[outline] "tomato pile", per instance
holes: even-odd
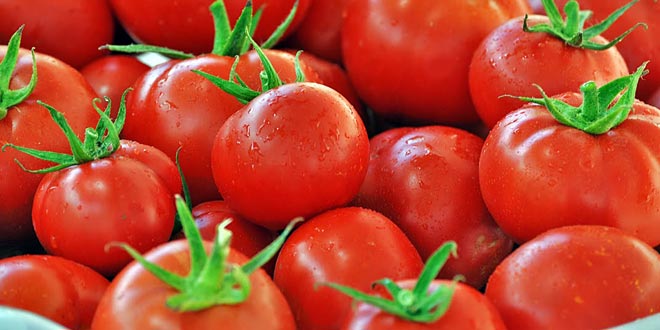
[[[660,2],[653,0],[498,0],[494,1],[244,0],[135,1],[131,0],[9,0],[0,4],[0,304],[43,316],[69,329],[280,329],[606,329],[636,321],[660,328],[660,42]],[[141,53],[161,53],[159,63],[145,61]]]

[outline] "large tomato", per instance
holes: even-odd
[[[461,124],[476,122],[478,118],[471,102],[468,87],[468,67],[473,53],[482,39],[497,26],[514,17],[520,16],[529,11],[528,2],[523,0],[476,1],[454,0],[381,1],[367,0],[354,0],[348,6],[341,33],[343,61],[349,76],[361,99],[378,114],[393,119],[400,119],[410,122]]]
[[[216,1],[209,0],[164,1],[160,0],[109,0],[118,19],[126,30],[136,41],[147,44],[162,46],[195,54],[209,53],[213,47],[214,29],[213,20],[208,7]],[[253,0],[252,4],[255,9],[263,8],[263,13],[255,34],[255,40],[264,41],[287,16],[293,7],[295,0]],[[231,23],[235,22],[246,3],[246,0],[224,0]],[[311,0],[300,0],[298,6],[295,18],[288,29],[287,34],[291,33],[304,17]]]
[[[583,226],[562,227],[550,230],[523,244],[500,264],[490,278],[485,293],[499,311],[508,329],[605,329],[656,313],[660,310],[660,254],[638,239],[618,229],[604,226]]]
[[[300,330],[316,329],[338,329],[351,309],[351,298],[324,286],[319,286],[319,282],[330,282],[352,287],[362,291],[368,290],[373,282],[382,278],[390,278],[394,280],[417,277],[423,265],[418,253],[402,231],[390,220],[381,214],[370,210],[354,207],[348,207],[328,211],[308,220],[295,230],[284,244],[276,261],[274,280],[285,296],[291,307]]]
[[[11,36],[21,25],[25,25],[23,47],[27,49],[35,47],[38,52],[48,54],[79,69],[86,64],[104,54],[98,47],[113,42],[114,26],[113,16],[107,0],[60,0],[56,1],[46,0],[2,0],[0,4],[0,44],[7,44]]]
[[[597,224],[617,227],[640,238],[652,246],[660,245],[660,173],[657,166],[660,161],[660,110],[636,100],[628,118],[619,125],[600,135],[593,134],[559,123],[543,105],[528,104],[504,117],[491,131],[485,142],[480,161],[479,174],[482,194],[487,206],[494,218],[503,230],[519,242],[524,242],[549,229],[572,224]],[[577,93],[570,92],[555,97],[573,106],[577,106],[582,103],[584,97]]]
[[[458,274],[464,275],[467,283],[477,288],[481,288],[496,265],[511,251],[513,244],[492,219],[481,196],[478,174],[478,166],[483,140],[463,130],[444,126],[428,126],[416,128],[409,127],[390,129],[371,138],[371,157],[366,178],[353,204],[377,210],[393,220],[406,234],[417,248],[423,259],[428,258],[443,242],[451,240],[458,244],[458,258],[449,260],[440,275],[444,278],[451,278]]]
[[[249,220],[271,229],[283,229],[292,218],[299,216],[310,217],[329,209],[347,204],[357,193],[367,171],[369,142],[365,126],[357,113],[348,101],[336,91],[324,85],[304,82],[288,84],[266,91],[233,115],[223,124],[215,138],[211,158],[214,178],[219,191],[230,206]]]
[[[61,110],[75,132],[82,137],[86,127],[94,126],[98,117],[90,102],[96,95],[91,87],[80,73],[65,63],[47,55],[37,53],[36,57],[38,81],[32,93],[20,103],[11,105],[6,109],[6,116],[0,120],[0,146],[9,143],[58,152],[68,152],[69,145],[59,128],[52,120],[47,110],[35,102],[39,99]],[[34,237],[30,215],[34,193],[43,175],[31,174],[21,169],[14,160],[18,159],[26,168],[33,169],[46,167],[49,163],[23,154],[7,147],[0,155],[0,228],[0,242],[19,241]],[[32,59],[29,51],[20,49],[17,63],[13,71],[0,73],[0,81],[5,81],[8,85],[0,86],[4,92],[6,88],[16,90],[26,87],[32,74]],[[7,46],[0,46],[0,59],[4,59],[7,52]],[[0,102],[8,101],[8,93],[0,93]]]

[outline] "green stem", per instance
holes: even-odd
[[[26,98],[30,96],[36,86],[38,77],[36,59],[34,48],[31,49],[32,63],[32,73],[29,84],[17,90],[10,90],[10,84],[11,78],[17,64],[22,34],[24,26],[21,26],[11,37],[7,45],[5,56],[0,64],[0,120],[5,118],[9,108],[23,102]]]

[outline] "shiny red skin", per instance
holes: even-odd
[[[422,261],[414,247],[401,230],[390,220],[378,212],[356,207],[346,207],[325,212],[305,222],[292,233],[283,246],[277,259],[274,277],[275,282],[282,291],[293,311],[299,330],[318,329],[338,329],[350,312],[352,302],[351,298],[331,288],[318,285],[324,282],[332,282],[352,287],[362,291],[368,291],[374,281],[387,277],[396,280],[417,277],[423,266]]]
[[[284,228],[293,218],[300,216],[307,218],[329,209],[345,205],[355,197],[366,174],[368,163],[369,141],[363,122],[348,101],[332,88],[316,83],[293,83],[272,89],[260,95],[226,121],[216,136],[211,157],[214,178],[218,189],[229,206],[247,219],[264,227],[275,230]]]
[[[391,1],[353,0],[347,9],[341,33],[343,64],[359,96],[374,112],[391,120],[422,124],[437,123],[457,125],[475,122],[478,118],[470,99],[468,84],[468,67],[473,53],[483,38],[495,28],[511,18],[520,16],[529,11],[527,0],[508,0],[490,1],[488,7],[477,1],[453,0],[426,0],[416,1],[414,6],[407,2]]]
[[[360,302],[354,308],[341,330],[423,330],[446,329],[487,330],[506,330],[505,325],[497,309],[483,294],[472,287],[461,282],[455,282],[456,287],[449,308],[444,315],[435,322],[427,323],[408,321],[383,311],[372,305]],[[429,287],[429,292],[435,291],[439,285],[455,285],[451,280],[434,280]],[[405,289],[412,290],[417,280],[401,280],[396,283]]]
[[[0,120],[0,146],[11,143],[25,147],[66,153],[70,151],[69,144],[61,130],[52,119],[47,109],[35,102],[40,100],[52,106],[63,113],[73,130],[82,138],[86,127],[94,127],[99,118],[92,106],[92,99],[96,96],[93,90],[78,71],[51,56],[36,53],[38,81],[32,94],[21,103],[8,109],[7,116]],[[11,148],[6,148],[0,155],[0,230],[0,242],[18,242],[34,238],[30,215],[32,208],[33,196],[43,175],[27,173],[16,164],[15,159],[19,160],[27,169],[39,169],[52,166],[49,162],[43,161],[19,152]],[[32,71],[32,61],[29,51],[21,50],[16,68],[10,82],[10,89],[15,90],[22,88],[28,84]],[[0,58],[5,58],[6,46],[0,46]]]
[[[0,260],[0,305],[13,307],[33,312],[60,324],[72,330],[89,329],[96,307],[109,284],[108,280],[98,273],[87,267],[64,258],[46,255],[21,255]]]
[[[521,107],[525,102],[512,97],[500,97],[504,95],[535,97],[541,97],[541,93],[535,85],[542,87],[546,94],[553,95],[570,91],[579,92],[579,88],[585,82],[594,80],[599,87],[615,79],[629,74],[625,60],[616,48],[600,51],[571,47],[561,40],[545,33],[530,33],[522,30],[523,18],[519,17],[507,22],[497,28],[486,37],[475,52],[470,65],[469,76],[470,93],[477,112],[482,121],[491,128],[508,113]],[[529,27],[539,24],[549,24],[548,17],[531,14],[528,18]],[[599,43],[608,43],[603,37],[597,37],[592,40]]]
[[[110,7],[106,0],[5,0],[0,2],[0,13],[4,13],[0,22],[0,44],[6,45],[12,35],[21,25],[25,25],[22,41],[22,47],[28,49],[35,47],[38,52],[48,54],[61,60],[78,69],[95,59],[103,56],[105,52],[98,50],[100,46],[112,43],[115,25]]]
[[[150,329],[156,324],[160,330],[211,329],[221,327],[225,329],[260,330],[266,329],[281,330],[292,330],[296,329],[291,311],[286,301],[269,276],[260,268],[249,277],[252,287],[249,297],[245,302],[235,305],[220,305],[196,312],[177,312],[167,307],[165,303],[166,299],[177,292],[134,261],[126,267],[113,281],[100,302],[91,329],[95,330],[136,329]],[[190,271],[188,242],[184,240],[176,240],[162,245],[146,254],[146,259],[170,271],[182,276],[187,275]],[[230,263],[243,264],[249,259],[232,248],[228,258]],[[208,253],[211,248],[211,242],[205,244]]]
[[[637,92],[637,98],[644,101],[648,100],[650,96],[660,85],[660,45],[657,41],[660,33],[660,20],[656,19],[660,16],[660,2],[653,0],[640,0],[629,9],[607,30],[602,34],[605,38],[612,40],[636,24],[642,22],[646,24],[647,28],[639,27],[631,33],[616,46],[623,56],[631,72],[635,70],[645,61],[649,61],[646,68],[650,71],[640,81]],[[587,22],[587,26],[600,22],[616,10],[631,1],[625,0],[579,0],[580,8],[591,10],[594,14]],[[562,8],[568,0],[556,0],[557,5]]]
[[[144,252],[168,240],[173,228],[175,215],[174,196],[156,173],[144,164],[136,160],[128,158],[106,158],[66,168],[46,175],[40,184],[34,198],[33,219],[34,229],[41,244],[49,254],[61,256],[88,266],[106,276],[111,277],[133,259],[126,252],[117,247],[107,247],[110,242],[123,242],[129,244],[139,251]]]
[[[481,196],[478,175],[479,157],[483,143],[482,139],[464,130],[443,126],[428,126],[416,128],[407,127],[390,129],[372,138],[369,171],[353,204],[378,211],[393,220],[407,235],[425,260],[446,241],[453,240],[458,244],[458,258],[450,258],[438,277],[450,279],[459,274],[465,276],[465,282],[479,289],[484,286],[488,277],[498,263],[512,250],[513,241],[504,234],[491,217]]]
[[[193,207],[192,212],[196,225],[199,230],[201,235],[204,240],[213,241],[217,235],[217,226],[225,220],[230,218],[232,221],[226,228],[232,232],[232,240],[231,244],[232,248],[248,257],[252,257],[261,251],[276,238],[275,233],[269,230],[248,221],[229,207],[225,201],[218,200],[216,201],[210,201],[199,204]],[[275,262],[274,259],[263,266],[269,276],[273,274]],[[176,239],[185,237],[184,232],[179,232],[173,237]]]
[[[111,5],[118,19],[131,37],[136,41],[147,44],[162,46],[198,55],[212,52],[214,32],[213,22],[209,7],[216,0],[197,0],[175,1],[147,0],[136,1],[132,0],[109,0]],[[259,42],[265,41],[280,23],[286,18],[293,6],[295,0],[252,0],[254,12],[263,5],[264,10],[254,37]],[[246,0],[224,0],[232,26],[246,4]],[[305,15],[311,0],[300,0],[299,6],[294,19],[285,35],[289,34],[296,29]]]
[[[193,205],[206,201],[222,199],[213,180],[211,168],[211,151],[215,135],[228,117],[244,105],[203,77],[190,71],[194,69],[227,79],[235,58],[212,55],[203,55],[191,59],[179,61],[172,60],[156,66],[139,79],[134,85],[135,90],[129,93],[127,101],[127,119],[121,137],[154,146],[175,160],[177,149],[181,148],[179,161],[190,190]],[[261,90],[259,74],[263,67],[255,51],[250,51],[240,57],[237,71],[241,78],[253,89]],[[294,56],[283,51],[267,50],[265,52],[283,81],[290,82],[295,81]],[[303,69],[310,80],[315,81],[316,74],[303,63]]]
[[[122,95],[126,89],[132,86],[136,81],[140,77],[150,69],[150,66],[143,63],[135,56],[123,55],[108,55],[99,58],[89,63],[79,70],[94,89],[99,97],[109,97],[112,102],[112,113],[111,117],[115,118],[121,99]],[[105,109],[106,103],[102,101],[99,105],[101,109]]]
[[[110,157],[114,158],[123,157],[131,158],[139,161],[146,165],[156,173],[170,191],[172,195],[177,194],[181,194],[182,190],[182,184],[180,175],[176,163],[163,152],[152,146],[142,144],[138,142],[121,139],[120,146]]]
[[[604,329],[626,323],[660,311],[660,254],[642,241],[615,228],[600,226],[567,226],[550,230],[519,247],[499,265],[489,280],[485,293],[499,311],[508,329]]]
[[[653,246],[660,245],[660,174],[657,170],[660,154],[660,110],[640,102],[636,102],[628,119],[605,134],[593,135],[561,124],[554,119],[547,109],[541,106],[529,104],[509,114],[494,127],[485,141],[479,164],[479,175],[482,194],[485,202],[492,215],[501,228],[519,243],[527,241],[547,230],[561,226],[583,224],[605,225],[620,228]],[[582,102],[582,95],[575,93],[568,93],[557,96],[560,100],[576,106]]]

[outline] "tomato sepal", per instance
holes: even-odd
[[[6,117],[9,108],[20,103],[28,97],[33,91],[36,85],[38,77],[37,72],[36,58],[34,48],[31,49],[32,63],[32,73],[29,84],[17,90],[10,90],[10,81],[18,60],[18,55],[20,47],[21,38],[24,24],[12,35],[7,45],[7,50],[4,58],[0,63],[0,120]]]

